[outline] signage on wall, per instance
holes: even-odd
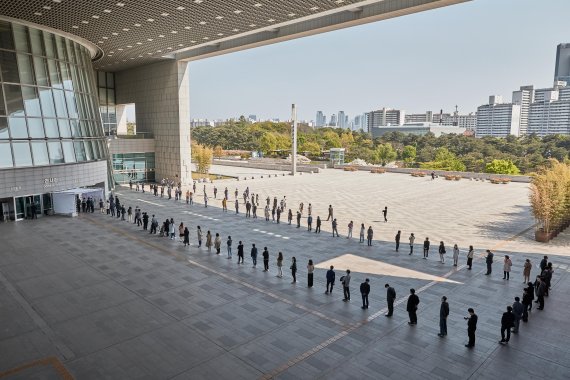
[[[44,188],[47,188],[56,186],[59,181],[60,180],[56,177],[52,177],[48,178],[44,178]]]
[[[9,188],[9,191],[14,192],[20,191],[22,189],[21,186],[13,186]]]

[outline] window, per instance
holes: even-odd
[[[34,165],[36,166],[49,165],[49,157],[46,142],[44,141],[36,141],[31,143],[33,157]]]
[[[53,93],[57,117],[62,117],[66,118],[68,117],[64,94],[62,90],[58,90],[54,89],[52,91]]]
[[[17,54],[17,62],[19,70],[20,81],[22,84],[26,84],[35,85],[35,80],[32,68],[31,60],[31,56],[24,54]]]
[[[76,162],[76,158],[73,146],[73,142],[69,141],[63,141],[62,146],[63,144],[63,149],[65,157],[65,162],[68,163],[72,163]]]
[[[57,121],[56,119],[43,119],[44,128],[45,128],[46,137],[49,138],[58,138],[60,137],[59,132]]]
[[[6,142],[0,142],[0,168],[9,168],[13,167],[12,155],[10,143]]]
[[[45,52],[43,48],[43,42],[42,33],[39,29],[29,28],[28,30],[31,43],[31,48],[32,54],[40,56],[44,56]]]
[[[63,152],[60,141],[49,141],[48,143],[48,147],[50,159],[50,164],[59,164],[64,163],[63,154]]]
[[[16,54],[12,52],[4,51],[0,50],[0,64],[2,79],[5,82],[19,83],[20,82],[19,78]]]
[[[26,119],[22,118],[10,117],[8,120],[11,138],[15,139],[22,138],[28,138],[28,134],[26,124]]]
[[[36,118],[28,118],[27,121],[29,134],[31,138],[44,138],[45,136],[42,119]]]
[[[29,142],[25,142],[13,142],[12,144],[14,159],[14,163],[16,167],[32,166],[32,160]]]
[[[14,23],[12,24],[15,47],[17,51],[25,52],[29,52],[29,46],[27,36],[27,27]]]
[[[61,89],[62,88],[62,84],[59,76],[58,65],[56,61],[48,59],[47,61],[48,65],[48,71],[50,78],[50,80],[52,87]]]
[[[64,89],[69,90],[73,90],[73,86],[71,80],[71,78],[68,66],[69,65],[64,62],[61,61],[59,62],[61,77],[63,84]]]
[[[34,71],[35,71],[36,81],[37,85],[42,86],[49,86],[48,73],[47,75],[45,59],[40,57],[33,57]]]
[[[43,117],[54,117],[56,116],[53,99],[52,94],[52,89],[39,88],[40,100],[42,111]]]
[[[54,37],[53,34],[44,31],[43,34],[45,48],[46,56],[49,58],[56,58],[55,51],[54,41]]]
[[[91,141],[87,140],[84,141],[87,161],[90,161],[96,159],[95,155],[94,157]]]
[[[74,93],[69,91],[65,91],[66,102],[69,115],[70,118],[79,118],[77,107],[75,101],[75,97]]]
[[[0,139],[4,140],[5,139],[9,139],[8,126],[7,119],[4,117],[0,117]]]
[[[73,137],[78,137],[82,136],[81,130],[80,127],[80,121],[78,120],[70,120],[71,128],[72,133]]]
[[[114,74],[112,73],[106,73],[107,79],[107,88],[114,88]]]
[[[82,141],[76,141],[73,143],[74,145],[77,161],[81,162],[82,161],[86,161],[86,159],[87,159],[84,145]]]
[[[39,98],[37,92],[37,88],[34,87],[22,86],[22,91],[26,113],[27,116],[40,117],[42,116],[41,111]]]
[[[59,128],[60,134],[62,138],[68,138],[72,137],[71,132],[69,121],[66,119],[58,119]]]
[[[64,61],[67,61],[67,53],[65,47],[65,42],[63,37],[56,35],[54,35],[57,51],[57,58]]]
[[[5,115],[6,113],[6,111],[5,106],[3,92],[1,84],[0,86],[0,115]]]
[[[21,116],[21,117],[25,116],[22,95],[21,91],[20,86],[14,85],[8,85],[4,84],[4,90],[7,106],[7,111],[9,116]]]
[[[7,22],[3,21],[0,21],[0,46],[1,46],[6,49],[13,50],[14,48],[12,36],[12,31],[11,24]]]

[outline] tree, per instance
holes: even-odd
[[[192,146],[192,157],[196,165],[197,172],[203,174],[207,174],[211,166],[213,157],[213,149],[209,147],[202,145],[196,144]]]
[[[259,148],[262,152],[266,154],[270,154],[271,153],[277,149],[277,140],[273,134],[268,132],[265,132],[259,141]]]
[[[397,154],[390,143],[386,143],[378,146],[376,150],[377,161],[379,161],[383,167],[388,162],[393,160],[397,158]]]
[[[416,156],[416,149],[414,146],[406,145],[403,150],[402,154],[402,158],[404,162],[408,165],[413,164],[411,163],[415,162]]]
[[[219,158],[223,156],[223,150],[221,146],[220,145],[216,145],[213,151],[214,157],[215,157]]]
[[[465,171],[465,165],[457,158],[455,154],[451,152],[446,148],[441,148],[437,149],[436,155],[434,161],[428,162],[421,164],[422,168],[439,170],[450,171]]]
[[[332,148],[340,148],[341,146],[341,141],[338,135],[338,134],[333,131],[330,130],[325,132],[322,136],[325,142],[325,148],[329,149]]]
[[[136,133],[136,124],[132,122],[127,122],[127,135],[135,135]]]
[[[310,155],[316,157],[320,156],[321,152],[321,148],[319,144],[315,142],[311,142],[307,141],[309,142],[304,142],[300,147],[299,151],[302,152],[306,152]]]
[[[520,174],[520,171],[511,160],[494,159],[494,160],[486,164],[485,170],[487,173],[515,175]]]

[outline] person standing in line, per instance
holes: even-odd
[[[368,246],[372,246],[373,232],[372,228],[370,225],[367,231],[367,244]]]
[[[217,188],[215,185],[213,190],[214,196],[215,200],[217,197]]]
[[[237,264],[244,264],[244,246],[242,242],[243,241],[239,241],[238,246],[238,260]]]
[[[223,198],[222,201],[222,206],[223,212],[227,212],[227,198]]]
[[[364,223],[361,223],[359,238],[359,243],[363,243],[365,240],[365,235],[366,229]]]
[[[399,229],[395,237],[396,248],[396,252],[400,251],[399,250],[400,240],[401,236],[401,232]]]
[[[304,205],[302,201],[299,206],[299,210],[301,214],[303,213]]]
[[[504,265],[503,270],[504,268],[504,275],[503,279],[509,280],[511,268],[512,266],[512,262],[509,256],[507,255],[505,255],[504,261]]]
[[[387,317],[392,317],[393,313],[394,302],[396,298],[396,294],[395,289],[388,284],[385,284],[385,288],[387,289],[387,295],[388,313],[384,315]]]
[[[232,240],[231,236],[228,236],[227,241],[227,259],[231,259],[232,257]]]
[[[312,215],[312,206],[310,202],[308,205],[308,214],[309,216]]]
[[[258,252],[256,247],[255,244],[252,244],[252,247],[250,255],[251,255],[252,260],[253,264],[253,268],[257,267],[256,266],[257,260],[257,256]]]
[[[283,256],[282,252],[279,252],[278,254],[277,261],[277,265],[278,273],[276,277],[282,278],[283,276],[282,268],[283,264]]]
[[[410,321],[407,323],[410,325],[417,325],[417,313],[418,305],[420,302],[419,298],[415,293],[415,289],[411,288],[413,289],[410,289],[410,296],[408,297],[407,304],[407,313],[408,311]]]
[[[524,307],[522,303],[521,304],[520,299],[519,297],[515,297],[515,301],[512,306],[513,316],[514,314],[514,324],[512,332],[514,333],[518,333],[520,324],[520,320],[522,319],[524,311]]]
[[[200,226],[197,226],[197,233],[198,245],[199,243],[198,248],[200,248],[202,243],[202,235],[203,237],[202,231]]]
[[[413,253],[414,244],[415,238],[414,233],[411,233],[409,239],[410,252],[409,255],[412,255]]]
[[[486,275],[490,275],[492,272],[492,268],[493,258],[494,254],[489,250],[487,250],[486,262],[487,268],[487,273],[484,274]]]
[[[546,286],[545,289],[545,296],[548,297],[549,295],[549,291],[554,270],[553,269],[552,264],[553,263],[549,262],[546,267],[541,274],[541,275]]]
[[[125,216],[126,210],[124,206],[125,205],[122,205],[120,210],[121,214],[121,220],[124,221],[125,221]]]
[[[540,264],[541,274],[547,266],[548,262],[548,257],[545,255],[541,261]]]
[[[189,204],[192,205],[193,205],[193,194],[195,193],[191,192],[190,191],[190,195]]]
[[[219,234],[220,233],[216,233],[214,242],[214,246],[216,250],[216,254],[220,254],[221,248],[221,238]]]
[[[175,239],[175,225],[173,219],[171,219],[169,229],[170,235],[170,239],[173,240]]]
[[[477,326],[478,317],[475,313],[473,308],[469,308],[468,310],[469,316],[463,318],[468,321],[467,323],[468,327],[467,332],[468,330],[468,336],[469,340],[465,347],[471,348],[475,346],[475,334]]]
[[[386,205],[382,212],[383,216],[385,222],[387,222],[387,215],[388,209]]]
[[[204,207],[207,208],[208,204],[208,197],[206,193],[204,193]]]
[[[310,259],[308,262],[307,267],[308,285],[309,288],[313,287],[313,280],[314,270],[315,268],[312,260]]]
[[[239,202],[237,198],[235,201],[235,209],[237,215],[239,212]]]
[[[474,249],[472,245],[471,246],[470,244],[469,249],[467,256],[467,262],[468,270],[471,270],[472,268],[473,259],[474,255]]]
[[[255,202],[253,202],[252,205],[252,217],[255,219],[257,219],[257,206]]]
[[[293,216],[292,214],[292,210],[290,209],[289,208],[288,215],[288,224],[291,225]]]
[[[527,287],[523,289],[523,300],[522,298],[523,311],[522,318],[523,322],[528,322],[528,316],[529,308],[533,308],[532,307],[533,296],[530,294],[530,290],[529,287]]]
[[[185,226],[184,228],[183,222],[181,222],[178,229],[179,229],[179,241],[182,242],[183,242],[184,230]]]
[[[532,267],[532,264],[529,259],[526,259],[524,264],[523,273],[523,283],[525,283],[525,284],[530,281],[530,275]]]
[[[536,283],[535,281],[534,288],[536,289],[537,301],[535,302],[539,303],[539,307],[536,309],[540,310],[544,310],[544,299],[546,291],[546,284],[539,275],[538,277],[537,275]]]
[[[333,293],[332,292],[335,281],[335,277],[334,266],[331,265],[329,270],[327,271],[326,276],[326,289],[325,294]],[[330,285],[330,290],[329,288]]]
[[[443,296],[441,301],[440,312],[440,332],[438,335],[439,337],[443,337],[447,335],[447,318],[449,314],[449,305],[447,301],[447,297]]]
[[[459,249],[457,244],[454,244],[453,251],[453,266],[457,267],[459,255]]]
[[[128,222],[132,223],[133,221],[133,211],[131,206],[129,206],[127,211],[128,219],[127,217],[128,221]]]
[[[444,259],[446,251],[443,240],[442,242],[441,240],[438,250],[440,257],[440,261],[443,265],[444,262]]]
[[[328,216],[326,221],[330,221],[328,220],[333,219],[333,209],[332,205],[329,205],[328,212]]]
[[[349,287],[351,278],[349,269],[347,269],[345,275],[340,278],[341,283],[343,286],[343,291],[344,297],[343,301],[345,302],[350,301],[350,289]]]
[[[186,200],[186,204],[189,204],[190,195],[190,191],[188,190],[187,189],[185,196]]]
[[[312,223],[313,219],[312,215],[309,214],[307,218],[307,224],[308,228],[307,229],[309,232],[312,231]]]
[[[529,281],[527,284],[527,288],[530,298],[531,301],[534,301],[535,299],[536,292],[535,285],[534,283]],[[531,302],[529,306],[529,312],[533,311],[532,310],[532,303],[534,302]],[[535,302],[537,302],[536,300]]]
[[[335,219],[333,219],[332,224],[332,236],[335,237],[335,233],[336,233],[336,237],[340,237],[339,236],[337,228],[337,220]]]
[[[246,218],[252,217],[251,216],[251,204],[248,200],[246,203]]]
[[[515,324],[515,317],[512,311],[512,307],[507,305],[507,311],[502,315],[501,322],[501,340],[498,342],[501,344],[508,344],[510,338],[511,332],[511,328],[513,328]]]
[[[369,279],[367,278],[366,277],[365,282],[361,283],[360,288],[363,304],[362,309],[368,309],[369,307],[369,300],[368,298],[370,291]]]
[[[315,233],[320,233],[321,229],[321,221],[320,216],[317,216],[316,225]]]
[[[352,220],[351,220],[348,225],[348,230],[347,239],[353,238],[352,237],[353,225],[354,225]]]
[[[300,228],[301,218],[301,212],[299,211],[298,210],[296,214],[297,228]]]
[[[276,222],[278,224],[280,224],[280,220],[281,210],[279,207],[276,210],[276,217],[277,215]]]
[[[190,246],[189,241],[189,231],[187,227],[185,227],[184,230],[184,246]]]
[[[208,252],[211,252],[212,242],[212,236],[209,230],[208,229],[206,236],[206,246],[208,250]]]
[[[296,258],[294,257],[292,257],[292,263],[290,267],[292,276],[293,279],[292,284],[295,284],[296,282],[296,275],[297,269]]]
[[[427,236],[423,244],[423,258],[426,259],[428,258],[429,254],[430,242],[428,237]]]
[[[265,220],[268,221],[269,221],[270,214],[269,211],[269,207],[270,206],[266,205],[264,210]]]
[[[269,269],[269,253],[267,247],[264,247],[264,251],[262,253],[264,268],[264,272],[267,272]]]

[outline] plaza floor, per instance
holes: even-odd
[[[243,203],[239,214],[222,212],[220,200],[210,199],[208,209],[201,202],[201,184],[194,206],[121,188],[117,194],[125,206],[138,206],[162,220],[169,217],[190,227],[191,248],[184,248],[180,242],[151,235],[132,224],[98,213],[82,214],[77,218],[52,217],[0,225],[0,379],[318,379],[456,379],[509,377],[565,379],[570,378],[570,331],[566,321],[570,304],[568,243],[564,234],[552,244],[541,245],[530,240],[533,222],[529,210],[527,184],[496,185],[471,181],[434,181],[395,174],[346,173],[329,169],[320,174],[264,178],[245,168],[256,180],[229,180],[206,185],[208,194],[217,185],[220,197],[226,185],[232,195],[235,188],[259,193],[261,205],[267,196],[287,197],[289,208],[297,209],[299,202],[313,204],[313,215],[326,216],[327,205],[332,203],[342,237],[332,238],[329,222],[323,222],[322,234],[308,233],[305,218],[300,229],[284,224],[265,222],[260,208],[257,219],[245,219]],[[533,310],[529,320],[507,346],[498,345],[501,314],[516,296],[522,296],[522,264],[527,257],[535,264],[531,274],[536,276],[541,255],[548,254],[555,267],[552,290],[544,311]],[[480,254],[488,247],[496,252],[493,276],[484,276],[484,261],[478,254],[472,271],[466,271],[464,251],[457,268],[451,265],[450,252],[455,242],[464,250],[471,243]],[[223,236],[221,255],[196,247],[196,225]],[[358,238],[346,239],[348,220],[374,227],[374,246],[359,245]],[[476,348],[466,349],[466,308],[473,307],[479,316]],[[420,300],[418,326],[408,327],[405,301],[411,287],[417,289]],[[448,296],[451,310],[446,338],[437,337],[440,296]],[[267,245],[271,256],[269,272],[262,272],[261,256],[255,269],[248,254],[253,242],[261,249]],[[394,286],[398,295],[394,318],[385,318],[385,282]],[[343,302],[339,278],[345,268],[352,268],[351,302]],[[338,275],[333,295],[325,295],[325,268],[333,262]],[[371,281],[370,308],[362,311],[358,286],[367,277]],[[502,280],[502,255],[510,254],[514,263],[510,281]],[[307,288],[306,265],[310,258],[317,264],[314,288]],[[246,265],[236,265],[236,244],[241,239],[246,245]],[[284,278],[276,277],[276,252],[285,253]],[[428,235],[432,243],[429,260],[421,260],[420,245]],[[438,262],[437,244],[442,239],[449,251],[445,265]],[[289,267],[292,255],[298,259],[298,284],[292,284]],[[234,244],[233,260],[226,259],[225,240],[231,234]],[[399,254],[394,251],[393,235],[402,229],[402,244]],[[407,238],[412,231],[416,236],[414,255],[408,255]],[[388,223],[383,223],[380,210],[388,205]],[[223,175],[225,167],[213,168]]]

